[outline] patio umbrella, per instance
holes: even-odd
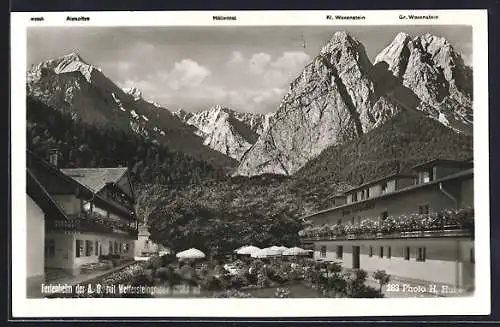
[[[273,246],[269,248],[272,249],[276,251],[279,251],[281,253],[288,249],[287,247],[281,246]]]
[[[198,259],[205,258],[205,254],[201,251],[197,249],[193,248],[183,251],[180,252],[176,254],[176,257],[182,260],[183,259]]]
[[[287,256],[293,256],[306,255],[310,252],[309,251],[298,247],[292,247],[292,248],[285,250],[282,254],[282,255]]]
[[[252,257],[257,258],[264,258],[276,256],[280,256],[283,251],[271,247],[269,248],[265,248],[255,252],[251,254]]]
[[[253,246],[246,246],[239,248],[236,253],[242,255],[250,255],[255,252],[258,251],[260,251],[260,248]]]

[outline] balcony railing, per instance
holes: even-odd
[[[425,214],[415,214],[403,215],[396,217],[389,217],[384,220],[366,219],[356,224],[310,226],[300,231],[299,236],[305,240],[335,240],[358,239],[372,239],[436,237],[470,237],[474,235],[474,213],[473,209],[460,209],[458,210],[447,210],[435,213]]]
[[[48,222],[47,227],[48,230],[56,231],[77,232],[90,232],[108,234],[120,234],[137,237],[138,233],[136,226],[132,226],[128,223],[121,221],[103,217],[95,213],[82,212],[78,214],[69,216],[67,220],[55,220]]]

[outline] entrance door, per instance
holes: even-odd
[[[360,246],[353,246],[353,250],[352,253],[353,257],[352,262],[352,268],[355,269],[359,269],[360,267]]]

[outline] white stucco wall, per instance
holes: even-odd
[[[398,239],[393,240],[333,241],[321,241],[315,242],[314,258],[323,260],[340,262],[344,268],[353,268],[353,246],[360,246],[360,268],[369,272],[373,272],[379,269],[384,270],[389,274],[396,277],[419,280],[466,287],[474,284],[474,265],[470,260],[470,250],[473,246],[473,241],[456,239],[416,239],[408,240]],[[426,261],[417,261],[417,252],[419,247],[426,247]],[[339,245],[343,246],[343,259],[337,259],[337,249]],[[406,247],[410,247],[410,259],[406,261],[404,255]],[[326,246],[326,256],[321,256],[320,250],[322,246]],[[383,247],[383,257],[379,256],[380,247]],[[373,250],[373,256],[369,256],[370,245]],[[391,250],[391,258],[387,257],[389,246]]]
[[[44,248],[45,226],[45,217],[43,212],[39,206],[34,201],[31,197],[27,196],[27,223],[26,227],[27,247],[27,279],[39,277],[44,275]]]
[[[116,242],[120,248],[120,244],[129,243],[129,248],[127,252],[118,252],[121,256],[133,258],[134,256],[134,240],[123,238],[119,236],[111,236],[88,233],[71,234],[61,233],[48,233],[45,240],[55,240],[55,253],[53,257],[46,257],[46,266],[53,268],[61,268],[67,270],[75,275],[79,273],[79,267],[85,264],[98,262],[98,258],[100,254],[105,255],[110,253],[108,251],[109,247],[109,241]],[[84,251],[82,256],[76,258],[76,239],[83,241]],[[91,254],[87,257],[85,249],[87,240],[92,242],[93,250]],[[98,249],[97,256],[95,251],[96,247],[96,241]]]
[[[139,237],[138,235],[138,240],[135,241],[135,254],[136,256],[140,256],[143,252],[150,252],[148,253],[156,252],[159,250],[158,245],[149,240],[149,237],[144,235],[140,235]]]

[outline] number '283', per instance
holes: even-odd
[[[387,288],[386,291],[389,292],[399,292],[400,288],[399,290],[399,284],[387,284]]]

